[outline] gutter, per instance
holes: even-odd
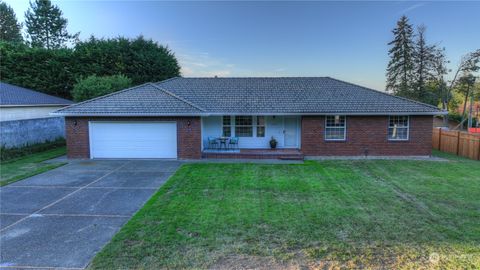
[[[307,112],[303,113],[234,113],[230,112],[208,113],[127,113],[123,114],[97,113],[83,113],[85,114],[67,113],[53,112],[49,114],[54,116],[75,117],[155,117],[170,116],[168,117],[177,116],[221,116],[225,115],[238,116],[252,115],[263,116],[289,115],[294,116],[299,116],[304,115],[308,116],[325,115],[334,115],[357,116],[375,116],[396,115],[400,116],[417,115],[429,115],[433,116],[438,115],[445,115],[449,113],[446,111],[440,111],[436,112],[386,112],[364,113],[357,113],[327,112],[311,113]]]

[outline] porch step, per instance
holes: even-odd
[[[277,159],[284,160],[304,160],[304,156],[302,155],[291,155],[287,156],[282,156]]]
[[[210,151],[201,153],[203,158],[224,159],[269,159],[292,160],[303,160],[305,155],[298,150],[286,150],[254,149],[242,149],[238,152],[212,152]]]

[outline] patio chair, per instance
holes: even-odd
[[[229,148],[232,149],[238,149],[239,138],[237,137],[232,137],[234,138],[230,138],[229,141]]]
[[[209,149],[213,149],[214,145],[217,149],[219,145],[219,141],[218,143],[217,138],[213,137],[209,137],[207,138],[208,140],[208,147]]]

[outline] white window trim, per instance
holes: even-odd
[[[258,115],[254,116],[255,128],[254,138],[265,138],[266,136],[266,122],[267,120],[265,116],[261,116]],[[256,135],[258,135],[258,127],[263,127],[264,129],[264,136],[260,137]],[[259,125],[258,122],[258,117],[262,117],[264,118],[264,122],[263,125]]]
[[[405,116],[403,115],[392,115],[388,117],[387,133],[387,137],[388,141],[409,141],[410,127],[410,116],[406,116],[407,118],[407,138],[405,139],[394,139],[389,137],[389,129],[394,127],[390,127],[390,118],[396,116]]]
[[[256,138],[256,117],[253,115],[236,115],[232,117],[234,121],[232,125],[233,129],[232,135],[233,134],[235,135],[232,137],[246,138]],[[236,128],[238,127],[251,127],[252,129],[252,136],[243,136],[241,137],[236,134]],[[236,116],[242,116],[251,117],[252,119],[252,124],[250,125],[237,125],[236,120]]]
[[[338,116],[343,116],[345,118],[344,127],[344,138],[342,139],[328,139],[327,136],[327,117],[333,115],[327,115],[325,116],[324,133],[324,140],[327,141],[346,141],[347,129],[347,116],[345,115],[340,115]],[[336,128],[334,127],[329,127],[332,128]]]
[[[222,126],[221,133],[223,137],[223,131],[224,127],[230,127],[230,137],[233,137],[234,135],[234,119],[232,119],[232,116],[228,115],[224,115],[221,120],[222,122]],[[223,118],[224,117],[229,117],[230,119],[230,125],[224,125]]]
[[[248,137],[241,137],[244,138],[262,138],[260,139],[266,138],[267,134],[266,135],[267,129],[267,117],[262,115],[238,115],[241,116],[245,116],[252,117],[252,136]],[[223,128],[228,126],[223,125],[223,117],[230,117],[230,124],[231,136],[229,137],[238,137],[236,133],[236,129],[237,125],[236,124],[236,120],[234,115],[223,115],[221,121],[222,133],[223,135]],[[265,131],[265,136],[261,137],[257,137],[257,128],[259,127],[258,122],[258,117],[264,117],[264,125],[259,126],[264,127]],[[241,125],[238,126],[241,127],[245,127],[247,126]]]

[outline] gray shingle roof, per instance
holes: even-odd
[[[56,111],[57,114],[80,115],[116,115],[120,116],[125,115],[171,115],[194,114],[203,113],[202,109],[181,98],[169,92],[164,90],[152,83],[148,83],[134,87],[104,96],[79,103]]]
[[[56,105],[68,105],[73,103],[72,101],[65,99],[53,96],[39,92],[29,89],[17,86],[6,83],[0,82],[0,106],[13,106],[17,105],[28,106]]]
[[[283,77],[259,78],[255,77],[245,78],[182,78],[178,77],[153,84],[147,84],[139,86],[90,101],[68,107],[57,112],[64,115],[170,115],[174,114],[183,115],[236,114],[433,114],[443,113],[436,107],[394,96],[381,92],[327,77]]]

